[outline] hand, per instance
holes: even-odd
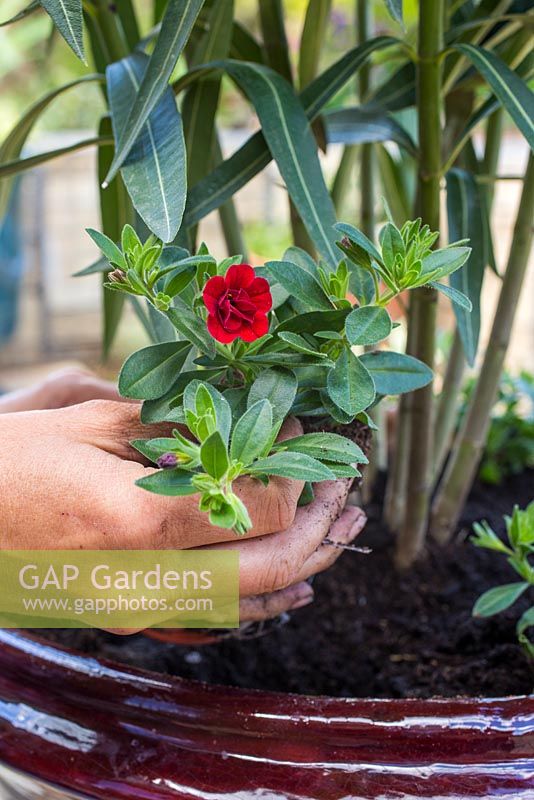
[[[0,474],[0,496],[3,506],[4,538],[0,543],[3,548],[79,549],[145,549],[197,547],[216,542],[240,549],[245,565],[241,572],[241,620],[261,620],[312,601],[313,592],[303,579],[327,567],[342,551],[321,542],[344,505],[348,488],[344,481],[320,485],[315,503],[295,511],[302,483],[279,478],[272,479],[267,487],[247,477],[235,484],[239,494],[252,511],[254,529],[246,540],[236,541],[233,533],[213,528],[197,507],[196,497],[166,498],[148,493],[133,484],[136,479],[149,472],[140,455],[127,444],[132,438],[148,438],[163,433],[140,424],[138,406],[127,403],[96,401],[65,409],[33,413],[6,414],[0,417],[0,436],[4,444]],[[329,537],[342,543],[351,541],[363,525],[363,513],[349,508],[332,528]],[[284,436],[292,436],[301,432],[297,422],[286,422]],[[247,549],[253,544],[257,546],[253,553]]]
[[[0,397],[0,413],[8,413],[18,411],[24,411],[62,408],[94,399],[121,400],[115,385],[98,377],[89,371],[81,368],[65,368],[51,373],[42,381],[31,386]]]

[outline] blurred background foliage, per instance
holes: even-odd
[[[86,74],[87,69],[64,43],[44,10],[28,17],[19,23],[0,29],[0,93],[2,100],[2,112],[0,116],[0,139],[10,130],[22,111],[35,99],[54,87]],[[99,105],[103,114],[105,109],[100,90],[95,85],[86,85],[82,91],[67,93],[41,116],[32,135],[37,138],[42,131],[75,130],[93,127]],[[354,44],[354,0],[337,0],[324,33],[325,45],[321,55],[321,69],[327,66]],[[219,110],[221,123],[231,126],[239,126],[251,121],[250,107],[226,78],[223,82],[223,98]],[[292,61],[296,62],[307,0],[288,0],[284,4],[288,38]],[[257,0],[236,0],[236,18],[250,30],[259,34]],[[27,5],[26,0],[1,0],[0,22],[11,18]],[[134,0],[135,9],[143,29],[150,27],[151,5],[144,0]],[[392,23],[386,9],[376,7],[376,34],[392,31]],[[404,4],[404,14],[407,27],[412,27],[416,17],[416,0],[408,0]],[[340,94],[339,99],[343,99],[343,93],[351,94],[351,81]],[[90,71],[94,71],[94,64],[89,62]],[[91,48],[85,47],[90,59]]]

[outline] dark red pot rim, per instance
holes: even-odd
[[[92,798],[151,800],[233,798],[266,800],[299,799],[327,800],[507,797],[522,800],[534,798],[534,696],[491,699],[365,700],[289,695],[207,685],[147,672],[82,655],[19,632],[0,630],[0,760],[14,768]]]

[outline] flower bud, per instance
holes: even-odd
[[[172,300],[169,296],[162,292],[158,292],[158,293],[155,299],[155,305],[158,310],[165,312],[169,310]]]
[[[172,469],[177,467],[178,460],[175,454],[168,452],[159,457],[156,462],[158,467],[162,469]]]
[[[108,273],[108,281],[115,283],[126,283],[126,275],[124,271],[118,268]]]

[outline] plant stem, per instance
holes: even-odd
[[[446,458],[456,422],[458,407],[458,400],[464,376],[466,363],[460,335],[456,326],[451,351],[448,356],[448,362],[438,406],[436,417],[433,448],[434,452],[433,475],[433,484],[437,479],[441,471]]]
[[[338,168],[332,185],[331,194],[338,218],[342,216],[346,198],[354,177],[354,170],[357,162],[358,150],[357,146],[353,145],[345,145],[342,154]]]
[[[107,54],[111,62],[120,60],[130,54],[130,52],[118,13],[112,9],[111,5],[105,0],[97,0],[95,16],[99,28],[106,46]]]
[[[398,532],[401,527],[405,515],[406,503],[406,494],[408,479],[410,434],[411,430],[412,394],[408,393],[401,396],[398,407],[396,441],[394,455],[387,484],[384,505],[384,521],[391,532]],[[413,353],[417,336],[417,310],[413,304],[413,292],[410,296],[409,320],[406,350],[408,354]]]
[[[439,55],[443,45],[444,0],[420,0],[417,77],[417,93],[420,152],[418,191],[421,217],[433,231],[440,230],[440,194],[441,124],[442,99],[441,94],[441,61]],[[399,537],[396,558],[399,568],[411,566],[423,548],[429,509],[433,435],[433,383],[413,393],[412,402],[412,420],[410,436],[410,451],[406,511]],[[417,333],[414,355],[433,369],[437,304],[437,291],[426,287],[414,291],[410,306],[417,309]]]
[[[485,149],[482,166],[482,170],[485,175],[494,175],[497,171],[501,144],[504,112],[503,107],[501,105],[489,118],[487,123]],[[486,193],[487,201],[487,209],[488,217],[491,213],[495,184],[490,181],[487,185]]]
[[[491,410],[496,397],[516,311],[527,267],[533,237],[532,218],[534,211],[534,157],[531,153],[528,162],[507,265],[487,349],[476,386],[461,430],[457,436],[452,454],[439,487],[432,509],[431,533],[439,542],[446,543],[454,531],[473,481],[484,445],[490,421]]]
[[[374,239],[375,225],[375,154],[373,144],[369,143],[361,145],[360,166],[360,196],[361,200],[360,219],[361,230],[372,240]],[[373,20],[372,5],[368,0],[357,0],[356,16],[357,20],[358,44],[364,44],[372,35]],[[368,61],[360,67],[358,76],[359,82],[359,92],[360,104],[363,103],[370,87],[370,80],[371,68]]]
[[[231,196],[219,209],[219,217],[229,256],[241,254],[246,260],[247,256],[246,247],[242,234],[242,230],[236,210],[234,199]],[[214,164],[217,165],[223,160],[223,156],[219,138],[217,131],[215,131],[214,142],[213,146],[214,150]]]

